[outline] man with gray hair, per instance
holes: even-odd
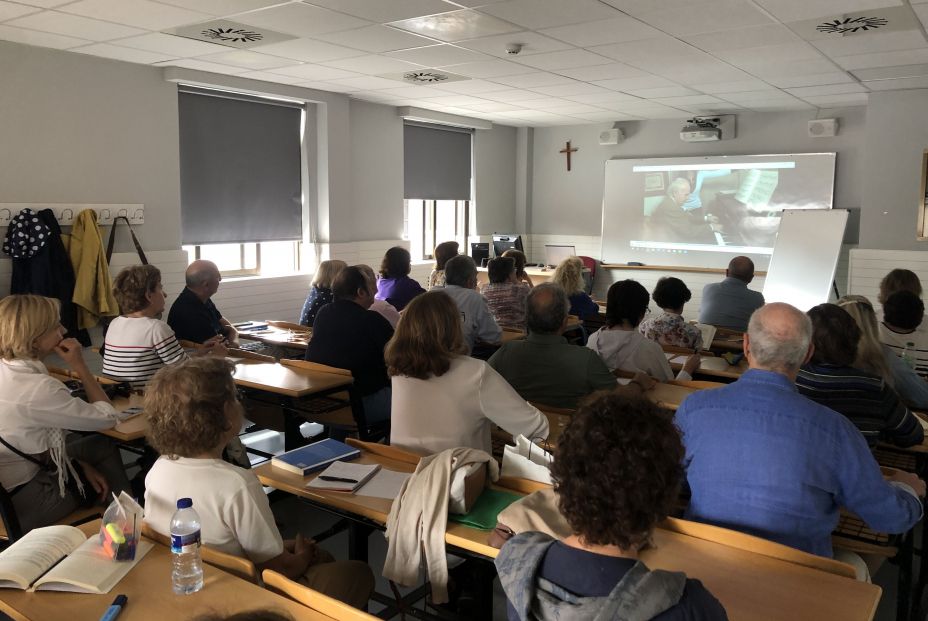
[[[225,341],[235,342],[238,336],[237,332],[230,322],[223,317],[211,299],[218,289],[222,276],[215,263],[205,260],[194,260],[185,271],[185,288],[172,305],[167,322],[174,331],[177,339],[209,344],[214,342]]]
[[[686,211],[683,206],[693,191],[689,180],[683,177],[677,177],[668,186],[667,195],[647,218],[647,238],[657,241],[682,242],[716,245],[718,242],[712,227],[701,210]]]
[[[506,343],[487,362],[507,380],[522,397],[537,404],[563,408],[576,408],[581,398],[595,391],[605,389],[617,389],[617,381],[598,354],[588,348],[569,344],[562,334],[567,327],[569,300],[562,287],[553,283],[543,283],[533,288],[526,299],[526,314],[527,338]],[[652,386],[644,375],[633,379],[632,388],[622,387],[631,394],[639,394]]]
[[[489,344],[496,344],[501,341],[502,331],[489,309],[486,300],[477,290],[477,270],[473,259],[466,255],[457,255],[446,262],[444,271],[446,283],[444,288],[438,289],[451,297],[455,302],[461,314],[464,337],[472,351],[478,341]]]
[[[795,383],[800,366],[809,360],[813,352],[811,322],[807,315],[785,303],[764,305],[752,315],[742,344],[750,367],[737,381],[722,388],[692,393],[675,413],[686,449],[684,464],[692,496],[685,518],[736,529],[821,556],[832,557],[831,534],[837,524],[841,506],[862,518],[876,532],[904,533],[921,519],[925,483],[913,474],[901,472],[885,480],[861,432],[845,417],[798,394]]]

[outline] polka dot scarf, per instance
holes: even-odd
[[[2,249],[7,255],[17,259],[28,259],[34,257],[47,243],[51,234],[50,230],[39,218],[35,212],[28,208],[22,210],[9,224],[8,231]]]

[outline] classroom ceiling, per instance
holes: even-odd
[[[101,0],[0,0],[0,39],[155,66],[174,66],[343,93],[357,99],[399,106],[413,106],[518,126],[570,125],[746,111],[805,110],[865,105],[870,91],[928,88],[928,0],[429,0]],[[410,73],[427,80],[440,73],[439,81],[414,84],[403,80]],[[522,46],[518,55],[507,54],[510,45]]]

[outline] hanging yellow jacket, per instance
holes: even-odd
[[[113,293],[111,280],[102,239],[97,223],[97,215],[91,208],[79,213],[73,224],[71,233],[65,241],[75,275],[75,285],[73,301],[77,306],[79,329],[90,328],[98,324],[100,317],[119,315],[119,309]]]

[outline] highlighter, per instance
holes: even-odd
[[[126,595],[121,594],[116,597],[112,604],[103,615],[99,621],[114,621],[120,614],[128,599]]]

